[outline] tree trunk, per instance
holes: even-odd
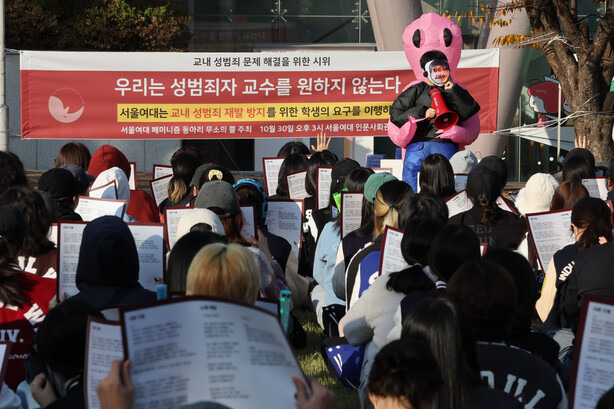
[[[574,119],[574,125],[575,131],[577,136],[589,135],[589,150],[593,153],[595,160],[605,163],[608,167],[614,158],[614,145],[612,141],[612,129],[613,121],[611,116],[607,115],[594,114]]]

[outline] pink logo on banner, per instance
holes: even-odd
[[[80,94],[75,90],[67,88],[63,88],[55,91],[49,98],[48,105],[49,112],[53,118],[62,123],[71,123],[77,121],[83,113],[84,109],[84,102]]]

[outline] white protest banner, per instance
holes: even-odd
[[[302,245],[302,234],[303,224],[302,222],[304,202],[302,201],[282,200],[272,200],[268,202],[268,211],[266,220],[266,224],[270,232],[286,239],[291,245],[295,255],[299,258]]]
[[[99,217],[106,216],[116,216],[123,219],[126,208],[126,200],[99,199],[97,198],[80,196],[78,205],[74,212],[80,215],[84,222],[91,221]]]
[[[331,179],[332,175],[332,167],[328,166],[318,166],[316,172],[316,196],[317,208],[318,210],[329,206],[330,202]]]
[[[76,286],[76,275],[83,232],[87,224],[86,222],[76,221],[60,221],[58,224],[58,261],[57,284],[57,290],[58,298],[64,291],[68,298],[80,292]]]
[[[170,251],[173,248],[177,240],[176,235],[177,228],[179,221],[184,214],[189,211],[193,209],[193,207],[167,207],[164,209],[165,215],[164,223],[165,227],[165,235]]]
[[[291,200],[302,200],[309,196],[306,190],[305,185],[305,180],[307,175],[307,171],[299,171],[301,172],[296,172],[286,175],[286,184],[287,188],[288,196]]]
[[[241,233],[242,237],[248,240],[253,237],[254,239],[256,236],[256,230],[257,226],[256,225],[255,206],[251,205],[247,206],[241,206],[241,210],[244,217],[244,222],[243,227]]]
[[[526,215],[530,235],[537,254],[538,260],[541,266],[543,272],[546,272],[551,259],[555,252],[570,244],[575,243],[575,238],[571,230],[571,209],[529,214]]]
[[[342,192],[341,201],[341,236],[342,238],[351,232],[357,229],[361,226],[362,217],[363,193],[361,192]]]
[[[614,386],[614,300],[584,295],[581,316],[575,341],[574,360],[573,371],[571,376],[569,409],[593,409],[601,397]]]
[[[90,139],[181,139],[228,138],[315,137],[320,131],[335,137],[386,135],[391,102],[415,79],[403,51],[379,52],[315,50],[311,52],[208,53],[20,51],[22,138]],[[499,49],[463,50],[454,79],[466,87],[480,106],[480,133],[491,133],[496,130],[499,90]],[[92,72],[96,78],[96,86],[92,86]]]
[[[601,177],[587,178],[582,178],[582,184],[587,188],[590,197],[599,198],[606,201],[608,192],[607,181],[608,177],[602,176]]]
[[[401,247],[401,243],[403,236],[403,231],[389,226],[386,226],[384,233],[380,256],[380,260],[379,275],[385,275],[389,273],[397,272],[405,269],[409,267],[409,265],[405,260],[402,254]]]
[[[238,303],[228,300],[203,297],[189,297],[180,299],[173,299],[145,306],[127,307],[121,311],[121,321],[125,358],[131,360],[132,382],[134,386],[134,409],[152,408],[164,401],[165,407],[174,408],[198,402],[210,401],[235,409],[251,409],[255,408],[282,409],[295,405],[293,377],[305,378],[284,333],[277,316],[256,307]]]
[[[168,165],[166,165],[154,164],[152,173],[153,179],[158,179],[167,176],[171,176],[173,175],[173,171],[172,166]]]
[[[275,195],[278,183],[278,177],[280,168],[282,163],[285,158],[271,157],[273,158],[263,158],[263,171],[266,190],[267,196],[271,196]]]
[[[469,199],[465,190],[462,190],[446,200],[446,204],[448,208],[449,218],[466,211],[471,209],[473,206],[472,202]]]
[[[86,392],[86,405],[87,409],[99,409],[101,408],[96,389],[102,380],[108,376],[111,370],[111,363],[115,360],[124,360],[123,341],[120,322],[107,321],[97,318],[89,317],[87,330],[84,381]]]
[[[150,185],[151,191],[157,206],[159,206],[168,196],[168,186],[172,175],[167,175],[150,181]]]
[[[164,276],[165,261],[164,254],[164,225],[160,223],[127,223],[135,241],[139,259],[139,282],[145,289],[156,292],[156,285],[163,280]]]

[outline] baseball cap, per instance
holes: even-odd
[[[186,234],[190,232],[191,228],[195,225],[200,224],[205,224],[211,227],[211,232],[224,236],[225,234],[225,230],[218,216],[210,210],[202,208],[196,208],[185,212],[181,217],[178,223],[176,233],[176,239],[177,241]]]
[[[68,199],[71,199],[79,193],[79,191],[77,183],[71,172],[66,169],[58,168],[53,168],[42,174],[38,183],[38,189],[48,193],[57,201]]]
[[[220,209],[223,213],[218,215],[219,219],[228,217],[236,213],[240,208],[236,193],[233,188],[232,185],[224,181],[214,181],[203,184],[195,201],[195,207],[209,209],[216,208]]]
[[[74,178],[77,183],[79,189],[79,193],[84,193],[89,185],[94,182],[96,178],[92,175],[90,175],[82,168],[75,164],[65,164],[67,165],[60,166],[60,168],[68,170],[72,174]]]
[[[373,203],[378,190],[384,183],[395,180],[395,181],[399,180],[394,176],[387,172],[378,172],[380,173],[375,173],[369,176],[364,186],[364,198],[371,203]]]

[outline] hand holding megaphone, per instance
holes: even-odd
[[[449,109],[446,104],[441,91],[437,88],[433,88],[430,93],[431,95],[432,103],[431,107],[436,111],[436,115],[434,119],[433,125],[437,128],[442,130],[446,130],[450,128],[455,125],[458,121],[458,115],[454,112]]]

